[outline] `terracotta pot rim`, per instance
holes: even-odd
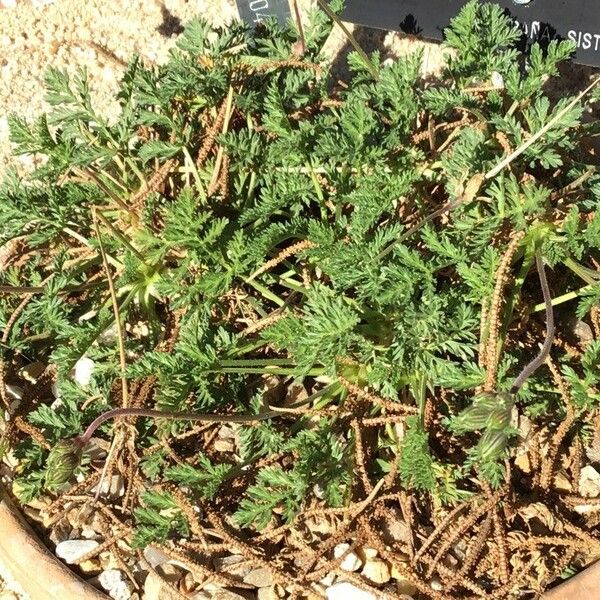
[[[0,561],[26,594],[33,600],[110,600],[107,596],[86,582],[71,570],[48,550],[28,523],[5,489],[0,484]]]
[[[568,600],[572,599],[583,600],[597,600],[599,596],[600,582],[600,561],[597,561],[584,569],[584,570],[543,594],[540,600]]]

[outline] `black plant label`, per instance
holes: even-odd
[[[600,66],[600,0],[532,0],[526,4],[527,0],[493,0],[498,4],[503,6],[523,32],[521,44],[525,47],[536,41],[545,46],[553,39],[569,39],[577,45],[575,60],[583,64]],[[433,39],[442,39],[444,29],[465,4],[468,0],[347,0],[344,19],[351,22],[378,28],[400,31]]]
[[[270,17],[274,17],[282,26],[290,18],[291,14],[288,0],[236,0],[240,16],[244,21],[252,25],[256,25],[264,21]]]

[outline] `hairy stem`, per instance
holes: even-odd
[[[86,445],[90,440],[97,428],[105,422],[112,419],[132,417],[139,417],[162,418],[173,420],[182,420],[208,422],[231,423],[250,423],[269,419],[279,413],[275,410],[268,411],[264,413],[253,415],[237,415],[207,414],[183,411],[178,411],[170,412],[153,409],[126,407],[128,408],[118,408],[110,410],[98,416],[88,427],[82,436],[78,437],[78,443]]]
[[[524,368],[514,381],[510,391],[512,394],[516,394],[521,388],[525,382],[544,362],[550,353],[554,337],[554,319],[551,294],[549,289],[542,257],[540,250],[536,250],[535,256],[537,268],[546,308],[546,335],[544,343],[538,355],[527,365]]]

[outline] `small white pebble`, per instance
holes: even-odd
[[[352,572],[357,571],[362,566],[362,562],[358,555],[353,552],[349,552],[343,559],[340,565],[340,568],[345,571]],[[342,557],[346,553],[350,547],[350,545],[346,543],[342,543],[337,545],[334,549],[334,558],[338,559]]]
[[[23,394],[23,390],[21,387],[10,384],[6,384],[6,389],[8,397],[14,400],[22,400]]]
[[[440,580],[439,579],[434,577],[430,582],[429,584],[432,590],[438,591],[442,591],[443,590],[443,586]]]
[[[387,563],[380,559],[374,558],[368,561],[363,568],[362,573],[369,580],[376,584],[383,584],[388,582],[391,577],[390,569]]]
[[[76,382],[83,387],[86,387],[90,384],[94,368],[94,361],[84,356],[77,361],[74,368],[74,375],[73,375],[75,382]]]
[[[504,87],[504,81],[503,76],[499,73],[495,71],[491,73],[491,82],[494,87],[497,88],[503,89]]]
[[[377,600],[377,595],[359,588],[348,582],[337,582],[326,590],[326,595],[328,600]]]
[[[100,544],[94,540],[74,539],[76,540],[66,540],[58,544],[55,549],[56,555],[67,563],[72,564],[89,552],[95,549]]]
[[[99,581],[102,586],[114,600],[129,600],[131,597],[131,590],[123,572],[117,569],[110,569],[102,572],[99,576]]]

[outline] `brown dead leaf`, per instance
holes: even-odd
[[[518,509],[518,514],[527,522],[533,533],[544,533],[540,529],[541,526],[550,532],[558,532],[562,531],[562,525],[554,517],[546,505],[540,502],[533,503]]]

